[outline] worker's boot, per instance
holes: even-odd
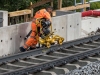
[[[26,50],[24,47],[20,47],[20,51],[23,52],[27,51]]]
[[[32,45],[29,49],[29,50],[33,50],[36,49],[36,45]]]
[[[33,50],[37,48],[35,47],[30,47],[29,50]]]

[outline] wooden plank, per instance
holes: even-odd
[[[22,15],[31,14],[31,10],[27,9],[26,10],[16,11],[7,13],[9,14],[9,17],[19,16]]]
[[[56,16],[56,11],[53,11],[52,14],[52,16]]]
[[[90,7],[90,4],[83,4],[79,5],[73,6],[61,8],[60,10],[64,11],[65,10],[69,10],[67,11],[71,10],[82,9],[83,8]]]
[[[66,7],[59,9],[62,11],[69,11],[78,9],[87,8],[85,7],[90,7],[90,4],[80,4],[82,5],[72,6]],[[52,15],[55,16],[56,16],[56,12],[55,11],[57,10],[53,11]]]
[[[62,7],[62,0],[58,0],[58,9],[61,9]]]
[[[33,17],[34,10],[35,9],[31,8],[31,17]],[[30,5],[34,4],[32,3],[31,1]]]
[[[33,8],[40,6],[49,2],[52,2],[54,0],[42,0],[36,3],[31,5],[30,8],[30,9]]]
[[[84,0],[84,5],[86,2],[86,0]],[[86,11],[86,8],[84,8],[84,11]]]
[[[53,8],[53,2],[52,0],[51,5]]]

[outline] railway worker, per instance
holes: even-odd
[[[47,7],[44,9],[42,9],[36,12],[34,18],[33,17],[31,25],[32,33],[30,35],[29,39],[27,40],[25,44],[21,47],[20,48],[21,53],[22,52],[27,51],[30,47],[34,49],[35,47],[36,49],[36,44],[38,43],[39,37],[37,31],[37,27],[38,27],[40,26],[36,24],[36,20],[39,19],[45,18],[45,19],[50,21],[51,23],[51,14],[53,10],[54,9],[50,6],[48,7]]]

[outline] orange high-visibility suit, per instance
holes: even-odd
[[[37,31],[37,27],[39,27],[39,25],[36,25],[36,19],[39,19],[44,18],[51,21],[51,17],[49,12],[46,11],[46,9],[42,9],[38,11],[37,11],[34,17],[31,25],[32,30],[32,34],[31,32],[30,37],[26,42],[23,47],[26,49],[28,49],[30,47],[35,48],[37,43],[39,39],[39,37]]]

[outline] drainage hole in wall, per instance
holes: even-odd
[[[21,36],[20,37],[21,39]]]
[[[64,27],[61,28],[64,29]]]
[[[53,30],[56,31],[56,29]]]
[[[3,40],[0,41],[3,42]]]
[[[12,38],[9,39],[12,40]]]
[[[72,27],[71,24],[70,27]]]
[[[78,23],[77,26],[79,25]]]

